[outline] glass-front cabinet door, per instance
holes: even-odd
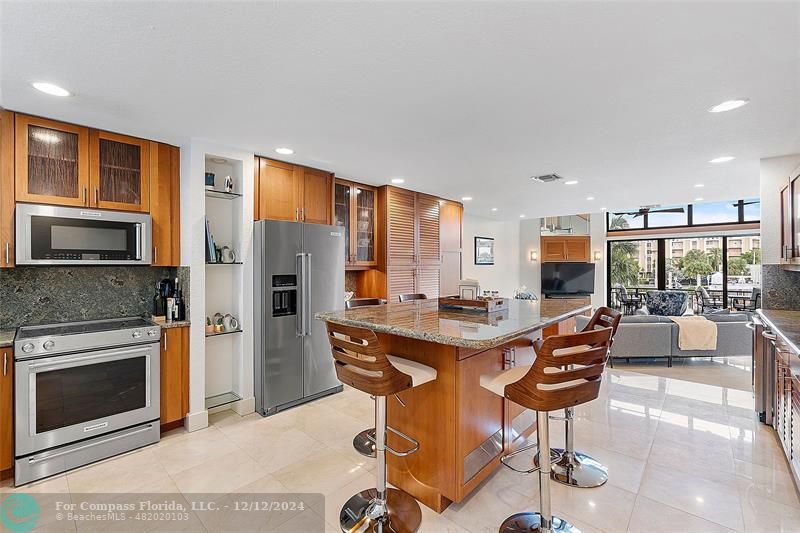
[[[17,201],[72,206],[88,206],[90,201],[89,196],[89,128],[66,124],[40,118],[17,114],[15,118],[15,165],[16,197]]]
[[[90,130],[90,163],[91,205],[98,208],[147,212],[149,208],[149,144],[146,140],[101,131]]]
[[[354,224],[355,226],[355,263],[364,266],[376,265],[375,252],[375,217],[376,191],[374,188],[362,186],[354,186],[356,207]]]
[[[338,181],[335,183],[334,202],[334,224],[344,228],[344,235],[345,257],[346,265],[350,265],[353,261],[354,257],[350,250],[351,216],[351,204],[350,195],[352,186],[348,183]]]

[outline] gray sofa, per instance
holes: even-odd
[[[678,349],[678,326],[666,316],[645,315],[623,316],[612,346],[611,355],[612,359],[659,358],[666,358],[670,367],[674,357],[714,357],[752,354],[752,331],[746,326],[750,319],[748,313],[723,313],[704,316],[718,325],[717,349],[710,351],[686,351]],[[576,321],[577,330],[583,329],[591,317],[577,316]]]

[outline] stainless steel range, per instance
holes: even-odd
[[[19,485],[159,441],[160,432],[160,327],[146,318],[127,318],[20,327],[15,338],[15,482]]]

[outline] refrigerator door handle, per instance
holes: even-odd
[[[303,272],[304,288],[304,293],[303,302],[305,306],[303,310],[304,329],[303,333],[306,337],[311,334],[312,322],[311,295],[313,294],[312,289],[312,282],[311,267],[312,253],[305,253],[305,271]]]
[[[296,323],[296,336],[301,338],[304,334],[304,328],[305,300],[306,296],[305,291],[305,268],[304,253],[296,253],[296,273],[298,277],[297,284],[299,304],[297,308]]]

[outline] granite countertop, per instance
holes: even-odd
[[[155,318],[157,317],[152,317],[152,320],[163,329],[168,329],[180,327],[187,327],[191,324],[189,320],[167,322],[161,317]]]
[[[591,305],[575,300],[550,300],[530,301],[510,299],[509,309],[492,313],[484,313],[476,311],[439,308],[438,300],[424,300],[376,306],[360,307],[348,310],[317,313],[315,318],[339,324],[367,328],[373,331],[472,349],[489,349],[584,312],[591,310]]]
[[[764,318],[769,324],[772,330],[776,333],[792,348],[794,352],[800,355],[800,311],[779,310],[759,309],[758,314]]]
[[[6,330],[0,330],[0,347],[8,347],[13,345],[14,338],[16,333],[16,329],[10,329]]]

